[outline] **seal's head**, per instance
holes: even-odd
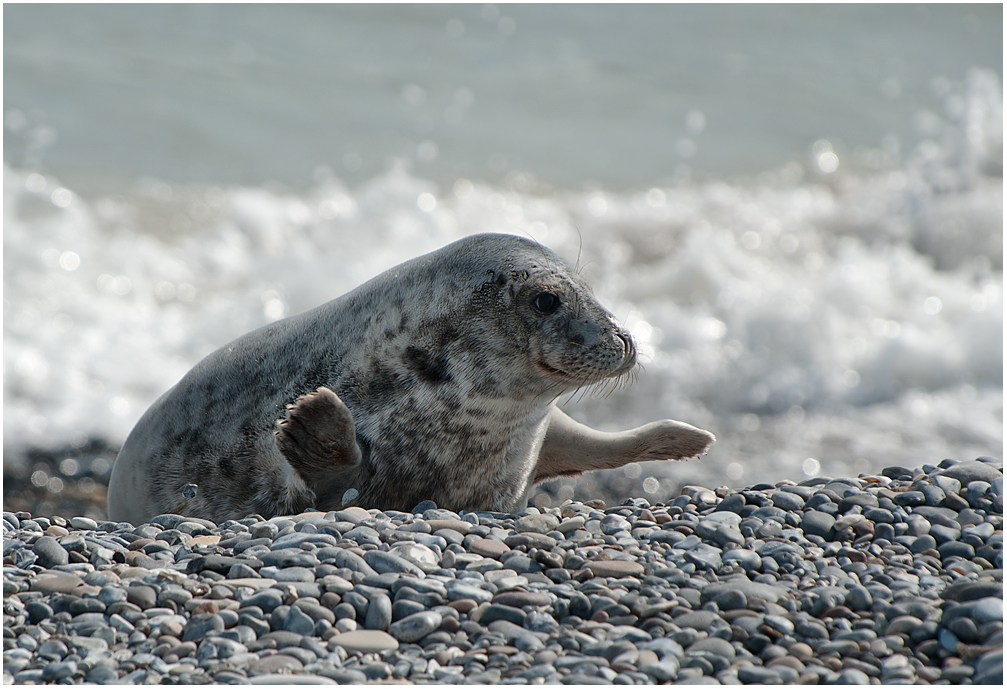
[[[554,255],[541,247],[535,247],[542,257],[527,257],[523,270],[509,271],[507,291],[511,297],[510,307],[521,320],[521,333],[525,336],[532,362],[554,386],[577,388],[627,373],[636,364],[636,350],[630,335],[593,297],[591,289],[576,272]]]
[[[411,345],[415,366],[436,361],[444,362],[443,375],[460,374],[462,378],[480,381],[480,392],[511,397],[546,394],[555,396],[625,374],[636,364],[636,351],[631,335],[596,301],[589,286],[569,264],[547,248],[532,241],[509,235],[484,234],[470,237],[446,247],[432,293],[426,295],[428,300],[448,291],[456,298],[462,289],[470,294],[462,307],[454,297],[455,311],[438,315],[436,326],[420,329],[431,346]]]

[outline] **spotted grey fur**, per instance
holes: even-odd
[[[555,406],[559,395],[627,373],[637,362],[632,338],[595,299],[578,273],[547,248],[523,238],[495,233],[469,237],[391,269],[334,301],[251,332],[207,356],[146,412],[126,441],[115,464],[109,488],[109,518],[137,523],[164,512],[221,520],[257,513],[264,516],[343,507],[345,495],[365,508],[407,509],[427,498],[450,510],[513,510],[534,483],[556,477],[654,459],[680,459],[705,453],[714,436],[684,423],[666,420],[621,433],[601,433],[575,422]]]

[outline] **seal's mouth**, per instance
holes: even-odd
[[[562,370],[550,366],[543,361],[539,361],[537,365],[539,368],[547,373],[569,379],[575,377],[570,374]]]
[[[622,355],[619,361],[614,366],[610,364],[599,369],[595,369],[590,366],[580,366],[576,361],[572,371],[562,369],[548,363],[544,360],[537,361],[536,366],[546,374],[569,381],[573,381],[581,385],[588,385],[605,379],[624,376],[634,367],[637,361],[637,353],[635,345],[631,337],[618,331],[615,335],[622,347]]]

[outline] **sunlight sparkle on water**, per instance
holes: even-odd
[[[69,206],[72,201],[72,194],[68,189],[62,188],[58,188],[52,192],[51,198],[52,203],[58,207],[65,208]]]
[[[437,207],[437,201],[433,194],[426,192],[419,195],[417,199],[417,205],[419,209],[425,212],[431,212]]]
[[[79,255],[72,251],[65,251],[60,255],[59,262],[60,267],[69,272],[75,271],[80,265],[80,259]]]
[[[40,193],[46,189],[46,179],[41,174],[33,173],[27,177],[25,185],[28,190],[34,193]]]

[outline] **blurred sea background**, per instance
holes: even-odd
[[[393,265],[474,232],[505,232],[530,236],[577,263],[601,300],[639,339],[642,364],[634,384],[603,398],[582,394],[562,402],[574,418],[611,431],[670,416],[711,430],[719,439],[707,456],[682,463],[653,463],[544,484],[533,502],[543,507],[571,498],[668,500],[687,484],[742,486],[818,475],[841,476],[1003,452],[1003,358],[1002,5],[12,5],[4,5],[3,399],[4,509],[104,516],[104,487],[117,450],[142,412],[204,355],[251,329],[334,298]]]

